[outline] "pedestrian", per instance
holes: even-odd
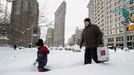
[[[43,67],[45,67],[47,63],[48,58],[47,60],[47,55],[49,54],[49,50],[48,50],[47,46],[45,46],[42,39],[39,39],[37,43],[36,44],[38,50],[37,53],[37,57],[36,61],[38,62],[38,71],[41,72],[49,71],[49,69]]]
[[[87,64],[91,64],[92,60],[93,59],[96,63],[100,63],[102,62],[98,61],[97,51],[97,47],[101,45],[103,45],[103,40],[102,42],[103,35],[98,26],[91,23],[89,18],[86,18],[84,21],[85,27],[82,32],[82,35],[80,44],[80,48],[82,48],[83,44],[85,45],[85,49],[84,62],[85,66]]]
[[[17,47],[17,46],[15,43],[14,48],[15,51]]]
[[[114,50],[116,53],[116,46],[114,46]]]

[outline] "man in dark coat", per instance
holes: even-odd
[[[87,18],[84,20],[85,28],[83,29],[80,45],[80,49],[83,45],[84,42],[85,48],[85,53],[84,60],[84,64],[91,64],[91,63],[92,57],[93,59],[96,63],[100,63],[100,61],[98,61],[97,51],[97,47],[100,45],[103,45],[102,39],[103,37],[103,35],[98,26],[91,23],[89,18]]]
[[[36,61],[38,62],[38,71],[41,72],[49,71],[49,69],[43,68],[46,66],[47,62],[47,54],[49,54],[49,51],[47,47],[45,46],[44,45],[43,40],[41,39],[39,39],[36,45],[38,49],[37,53],[37,57]]]

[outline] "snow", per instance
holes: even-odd
[[[77,52],[61,50],[51,50],[49,55],[48,58],[48,63],[46,67],[47,68],[51,69],[51,71],[47,72],[38,72],[37,69],[37,65],[35,66],[32,65],[36,58],[36,54],[37,50],[36,48],[27,48],[19,50],[20,49],[14,50],[13,49],[13,48],[4,47],[0,47],[0,75],[134,75],[134,55],[134,50],[129,51],[117,50],[117,52],[114,52],[114,50],[109,50],[110,56],[110,61],[102,64],[97,64],[93,62],[92,64],[87,65],[83,65],[84,57],[84,50],[81,50],[81,52]]]

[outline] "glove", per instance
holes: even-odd
[[[99,44],[99,47],[104,47],[104,44]]]
[[[33,64],[34,67],[37,63],[37,62],[36,60]]]

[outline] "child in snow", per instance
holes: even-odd
[[[43,68],[46,66],[47,62],[47,54],[49,54],[49,51],[47,47],[45,46],[44,45],[43,40],[41,39],[39,39],[37,43],[36,44],[36,45],[38,49],[37,53],[37,57],[36,61],[38,62],[38,71],[41,72],[49,71],[49,69]]]
[[[14,48],[15,51],[17,47],[17,46],[15,43]]]

